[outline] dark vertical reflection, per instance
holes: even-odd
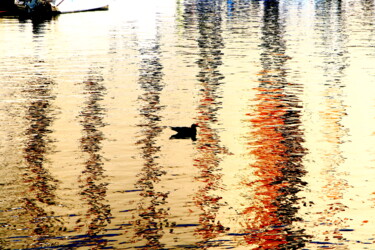
[[[374,14],[375,8],[375,4],[374,0],[362,0],[360,1],[362,8],[363,13],[363,17],[362,24],[366,27],[364,28],[369,28],[371,31],[371,36],[374,36],[375,34],[375,29],[374,31],[375,23],[375,18]]]
[[[226,13],[227,17],[226,20],[229,26],[227,32],[234,34],[243,34],[248,32],[252,32],[251,28],[247,26],[252,25],[251,18],[256,17],[259,13],[259,6],[261,3],[261,1],[255,0],[226,0]]]
[[[144,161],[142,170],[138,175],[138,179],[135,185],[136,189],[140,191],[142,199],[138,204],[137,210],[139,217],[135,222],[135,231],[138,241],[146,242],[140,249],[163,249],[163,244],[160,240],[164,234],[164,227],[170,223],[166,220],[167,210],[164,206],[167,202],[169,192],[158,191],[158,184],[165,172],[158,162],[160,147],[157,143],[157,139],[162,130],[160,124],[161,116],[159,114],[163,107],[160,103],[160,94],[164,87],[162,80],[163,75],[162,71],[163,67],[160,61],[160,48],[158,34],[155,39],[146,40],[148,41],[141,50],[141,55],[140,74],[138,82],[143,92],[139,98],[141,103],[140,114],[142,121],[138,125],[140,128],[141,137],[137,142],[140,148],[141,154]]]
[[[322,64],[324,84],[325,88],[323,93],[325,109],[320,113],[323,121],[323,131],[325,137],[323,142],[327,145],[321,153],[321,158],[324,163],[322,170],[322,179],[326,184],[323,186],[322,195],[327,202],[326,207],[320,214],[321,226],[329,226],[334,225],[334,230],[326,233],[324,241],[330,243],[337,241],[344,242],[344,236],[341,230],[345,225],[345,220],[340,217],[340,213],[346,210],[346,206],[342,202],[345,191],[348,186],[347,181],[340,176],[340,167],[345,161],[341,147],[347,132],[341,120],[346,116],[346,106],[344,102],[344,92],[345,86],[342,82],[347,64],[346,34],[345,33],[344,7],[341,1],[326,0],[319,2],[316,6],[316,30],[320,37],[317,43],[318,47],[317,55],[324,55],[324,59]]]
[[[22,210],[24,214],[20,215],[21,220],[29,218],[26,228],[30,230],[29,235],[35,237],[34,243],[30,244],[33,247],[49,246],[46,240],[55,231],[59,230],[60,222],[58,218],[54,217],[54,213],[50,208],[57,205],[55,191],[57,187],[57,181],[50,173],[48,169],[48,154],[52,151],[51,147],[52,139],[48,136],[52,132],[50,128],[54,118],[51,102],[55,98],[52,94],[53,81],[47,78],[39,77],[35,79],[27,82],[26,93],[27,99],[29,100],[25,118],[28,123],[28,127],[25,132],[26,138],[25,145],[23,149],[25,164],[23,179],[26,189],[23,195],[23,201]]]
[[[82,126],[82,136],[80,140],[80,146],[85,158],[84,164],[85,168],[82,172],[79,178],[81,191],[81,199],[88,208],[84,218],[77,220],[77,228],[88,228],[82,239],[73,243],[77,246],[92,246],[92,249],[103,248],[108,244],[108,240],[103,233],[104,229],[110,222],[111,210],[110,205],[106,203],[107,186],[102,153],[101,154],[102,147],[101,143],[105,137],[101,129],[105,124],[103,120],[105,116],[105,111],[101,103],[106,93],[106,89],[104,85],[102,76],[97,72],[93,70],[89,74],[88,78],[82,83],[84,90],[83,94],[86,98],[80,114],[80,122]]]
[[[299,199],[298,194],[305,184],[301,179],[305,172],[302,163],[302,159],[306,152],[302,145],[303,139],[303,133],[301,129],[301,108],[298,93],[302,91],[300,86],[287,81],[288,70],[286,65],[288,58],[283,33],[283,25],[280,19],[279,2],[274,0],[266,0],[264,4],[264,13],[262,30],[261,57],[262,70],[259,75],[259,85],[256,89],[256,104],[249,120],[252,128],[249,138],[250,155],[254,156],[255,160],[250,166],[254,171],[255,181],[243,181],[254,195],[251,205],[242,212],[248,217],[246,225],[248,229],[245,239],[248,244],[254,244],[257,249],[300,249],[305,245],[306,237],[301,229],[294,228],[293,223],[301,219],[297,216]]]
[[[196,8],[196,4],[194,0],[184,0],[183,6],[184,4],[184,10],[182,18],[183,20],[182,25],[184,28],[185,33],[184,35],[189,37],[190,40],[194,38],[190,37],[193,34],[189,31],[195,31],[195,27],[194,26],[196,22],[195,17]]]
[[[368,36],[363,39],[367,46],[367,47],[371,47],[373,46],[373,42],[375,39],[375,4],[374,0],[361,0],[362,11],[363,13],[361,17],[358,18],[361,18],[361,29],[364,30],[368,31]],[[370,55],[374,56],[374,52]]]
[[[216,215],[222,204],[220,193],[222,173],[220,167],[220,154],[222,150],[220,146],[220,139],[217,131],[213,126],[217,121],[217,111],[221,108],[220,95],[220,85],[223,84],[223,76],[218,69],[222,63],[222,50],[224,46],[221,34],[222,32],[221,27],[222,21],[221,17],[222,5],[222,1],[218,0],[213,1],[209,0],[196,0],[196,9],[199,35],[198,40],[199,54],[198,65],[200,70],[197,76],[200,86],[200,99],[198,109],[199,116],[196,118],[199,125],[198,139],[196,144],[198,153],[195,159],[195,165],[200,171],[198,176],[196,177],[202,184],[194,198],[197,205],[201,212],[199,219],[200,225],[196,230],[197,234],[201,236],[201,240],[197,246],[206,247],[214,246],[220,243],[212,240],[225,231],[224,226],[216,219]]]
[[[35,36],[45,33],[45,30],[47,26],[47,21],[43,20],[33,20],[32,23],[32,29],[33,27],[32,31]]]
[[[360,18],[361,31],[369,31],[368,36],[365,36],[362,42],[366,44],[367,47],[371,47],[373,46],[373,42],[375,38],[375,4],[374,0],[362,0],[360,1],[361,5],[361,7],[362,15],[358,18]],[[374,56],[374,52],[370,55]]]

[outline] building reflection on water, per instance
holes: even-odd
[[[139,127],[139,140],[135,143],[139,146],[140,154],[143,160],[143,166],[137,176],[135,187],[139,192],[141,199],[137,205],[136,211],[137,215],[133,223],[135,234],[133,241],[140,245],[140,249],[163,249],[164,245],[161,240],[164,234],[170,230],[170,226],[167,216],[168,214],[166,205],[169,192],[162,190],[158,184],[166,173],[158,161],[160,157],[160,147],[157,140],[162,131],[160,111],[164,108],[160,103],[160,96],[164,87],[162,70],[163,66],[160,59],[161,55],[159,41],[158,27],[156,25],[155,37],[151,37],[141,42],[139,75],[138,84],[143,92],[139,97],[139,113],[141,120],[137,126]]]
[[[54,83],[52,80],[44,77],[36,77],[35,79],[28,81],[25,90],[25,94],[28,101],[26,108],[27,108],[25,119],[28,124],[25,133],[26,138],[23,150],[24,154],[25,166],[23,174],[24,190],[21,207],[23,212],[21,213],[22,220],[28,220],[24,226],[29,232],[28,236],[33,236],[34,240],[28,246],[38,247],[42,247],[51,245],[47,241],[51,234],[54,235],[61,229],[62,224],[59,218],[54,217],[53,207],[57,204],[57,198],[55,192],[57,188],[57,181],[51,174],[48,169],[48,160],[47,156],[51,151],[52,139],[48,136],[52,132],[50,128],[54,119],[52,102],[55,98],[52,94],[52,90]]]
[[[347,209],[342,200],[345,192],[348,187],[346,180],[341,178],[344,173],[342,167],[345,163],[345,159],[341,148],[347,134],[347,130],[344,126],[342,120],[347,114],[344,99],[344,91],[346,86],[342,83],[342,79],[345,75],[345,71],[348,64],[348,59],[346,47],[348,42],[344,34],[346,25],[343,15],[344,7],[341,1],[322,1],[316,5],[317,12],[316,29],[320,35],[317,54],[323,54],[325,59],[322,64],[323,77],[325,88],[322,94],[325,98],[323,104],[325,109],[320,112],[325,137],[322,142],[322,147],[324,151],[319,152],[321,159],[324,163],[320,174],[325,177],[322,180],[322,187],[320,198],[326,201],[325,207],[322,206],[314,226],[320,225],[323,229],[323,234],[320,239],[324,244],[333,243],[343,243],[345,240],[342,230],[347,227],[347,219],[339,215]],[[348,249],[344,245],[341,249]]]
[[[222,22],[220,14],[222,7],[222,1],[197,0],[196,5],[197,23],[199,35],[198,39],[199,57],[197,62],[199,69],[197,77],[200,89],[199,98],[199,105],[197,109],[198,116],[196,118],[199,128],[198,139],[196,144],[197,152],[194,161],[195,167],[199,169],[199,173],[195,178],[201,185],[194,197],[195,202],[200,211],[199,220],[199,225],[196,229],[196,234],[200,236],[197,243],[197,247],[206,248],[212,246],[220,245],[220,241],[216,240],[219,235],[225,232],[225,228],[217,218],[217,214],[223,203],[220,193],[223,187],[221,179],[222,175],[220,164],[221,160],[220,156],[224,149],[220,145],[220,138],[218,132],[214,127],[218,122],[217,113],[221,106],[220,97],[220,87],[223,83],[223,76],[220,72],[219,68],[222,63],[222,50],[224,46],[221,34],[221,26]]]
[[[80,123],[82,126],[82,136],[80,140],[80,146],[85,160],[84,165],[84,169],[79,177],[80,187],[80,193],[82,204],[87,205],[87,210],[84,216],[76,220],[76,231],[84,230],[84,236],[80,239],[72,242],[76,247],[89,245],[94,247],[93,249],[102,248],[106,246],[108,240],[102,235],[106,226],[110,224],[111,209],[110,205],[106,202],[107,190],[107,185],[102,152],[102,142],[105,137],[101,129],[106,125],[103,120],[106,112],[106,110],[101,103],[106,93],[106,88],[103,84],[103,78],[99,70],[91,70],[86,80],[82,83],[83,87],[83,93],[86,98],[79,115]]]
[[[248,166],[252,168],[256,179],[244,180],[243,183],[253,195],[249,195],[249,206],[241,212],[248,218],[246,222],[247,230],[244,238],[248,244],[253,246],[257,249],[299,249],[303,247],[307,239],[303,229],[294,228],[293,222],[301,220],[297,215],[301,199],[298,194],[306,184],[302,181],[305,171],[302,160],[307,151],[303,146],[303,132],[301,128],[301,101],[297,95],[302,91],[300,85],[288,82],[288,71],[286,63],[289,59],[284,39],[283,21],[280,17],[279,1],[264,1],[264,10],[263,23],[261,28],[262,34],[260,47],[261,51],[261,63],[262,69],[259,73],[259,85],[256,89],[255,109],[249,115],[249,125],[251,129],[249,136],[249,154],[254,157],[255,161]]]

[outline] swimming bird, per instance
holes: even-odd
[[[196,124],[192,124],[191,127],[171,127],[171,129],[177,132],[177,133],[171,136],[170,139],[187,139],[191,138],[194,141],[196,141],[196,137],[197,129],[195,128],[200,127]]]

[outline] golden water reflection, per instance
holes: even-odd
[[[143,0],[133,2],[113,0],[109,11],[77,13],[37,22],[10,17],[0,18],[0,43],[0,192],[0,249],[11,249],[370,249],[374,244],[374,223],[371,216],[374,212],[374,146],[373,91],[375,56],[373,49],[375,29],[373,22],[375,1],[333,0],[312,1],[174,0],[157,1]],[[170,139],[173,134],[171,126],[189,126],[198,124],[196,139]]]

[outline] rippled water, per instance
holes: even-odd
[[[109,11],[66,14],[41,22],[8,17],[0,18],[0,249],[319,249],[375,249],[375,123],[374,119],[375,63],[375,4],[373,0],[226,0],[149,0],[127,1],[112,1]],[[188,126],[198,124],[197,139],[169,139],[174,133],[169,126]]]

